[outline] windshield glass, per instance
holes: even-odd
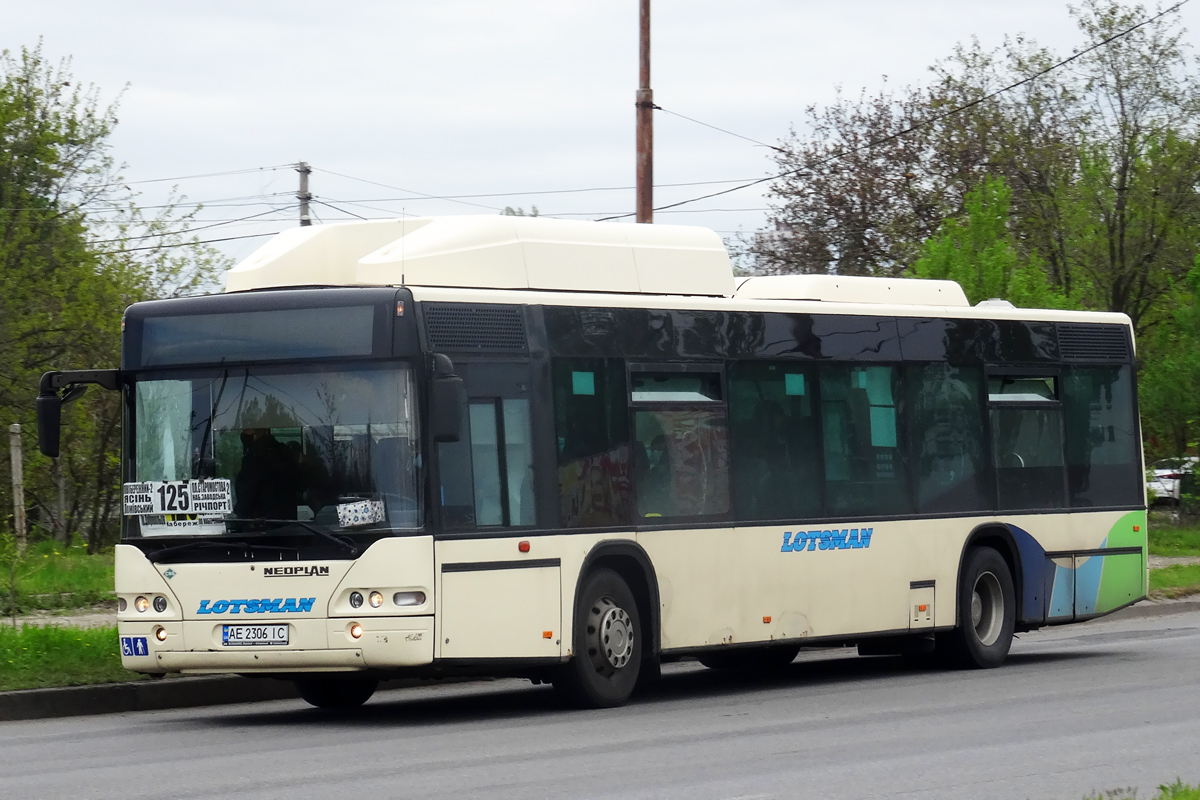
[[[422,521],[418,474],[420,463],[411,372],[405,365],[382,368],[311,369],[255,367],[148,376],[136,382],[133,413],[134,480],[147,482],[224,478],[232,491],[232,514],[141,514],[130,531],[144,535],[211,535],[275,527],[276,523],[226,524],[228,520],[298,520],[344,532],[420,527]]]

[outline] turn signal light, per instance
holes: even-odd
[[[383,603],[383,595],[377,591],[372,591],[369,596],[368,601],[372,608],[379,608]]]
[[[156,628],[154,633],[155,637],[158,641],[163,642],[166,640],[168,635],[166,630],[161,627]]]
[[[530,552],[531,547],[530,542],[526,540],[521,540],[518,545],[519,552],[524,553]]]
[[[362,636],[363,630],[361,624],[356,623],[351,626],[349,631],[352,638],[358,639]]]
[[[140,613],[145,613],[148,609],[150,604],[146,597],[140,596],[135,599],[134,604],[135,609]]]
[[[418,591],[402,591],[394,593],[393,601],[396,606],[416,606],[423,605],[426,601],[426,596],[424,592]]]

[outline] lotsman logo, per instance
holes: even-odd
[[[316,598],[279,598],[281,599],[221,600],[211,601],[207,599],[201,600],[196,614],[219,614],[230,613],[235,614],[244,613],[249,614],[304,613],[312,611]]]
[[[855,528],[853,529],[797,531],[796,533],[784,532],[781,552],[796,552],[820,550],[853,549],[869,548],[874,528]]]

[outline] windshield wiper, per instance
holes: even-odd
[[[225,519],[226,524],[235,523],[294,525],[302,527],[335,544],[349,551],[356,558],[360,553],[359,547],[351,541],[337,535],[326,527],[305,521],[290,519],[248,518],[246,519]]]
[[[164,558],[179,554],[196,549],[239,549],[249,553],[259,550],[268,550],[298,553],[298,548],[273,545],[232,541],[199,540],[169,547],[148,554],[149,560],[155,563],[164,563]]]

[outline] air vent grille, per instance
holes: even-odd
[[[424,305],[424,318],[429,345],[433,350],[451,352],[512,353],[525,353],[527,346],[522,307],[507,305],[485,306],[428,303]]]
[[[1063,361],[1114,362],[1126,363],[1130,361],[1130,348],[1127,328],[1121,325],[1084,324],[1059,323],[1057,326],[1060,351]]]

